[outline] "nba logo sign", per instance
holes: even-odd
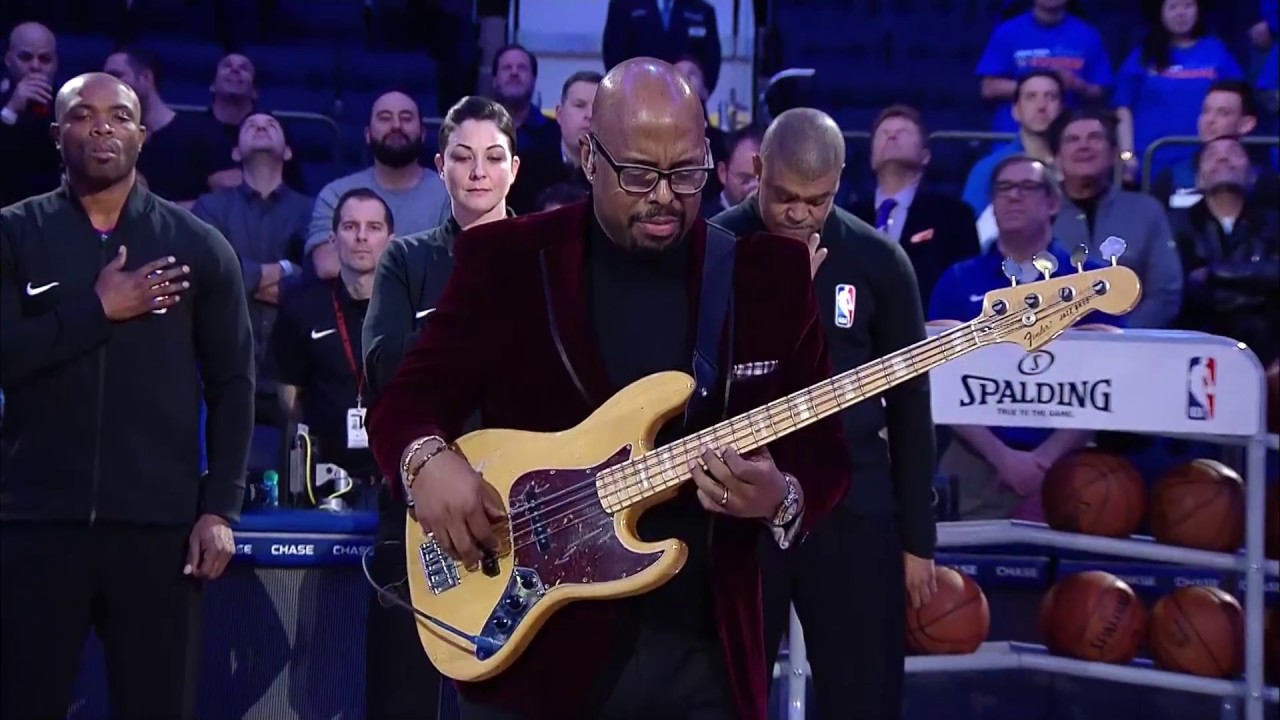
[[[853,285],[845,284],[838,284],[835,290],[835,325],[840,328],[850,328],[853,322],[856,300],[856,289]]]
[[[1215,359],[1206,357],[1192,357],[1189,362],[1187,385],[1187,418],[1193,420],[1213,420],[1216,413],[1216,382],[1217,368]]]

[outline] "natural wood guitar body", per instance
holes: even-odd
[[[684,373],[670,372],[647,376],[621,391],[578,426],[556,434],[505,430],[481,430],[462,437],[456,445],[499,492],[507,507],[535,509],[542,530],[535,534],[522,517],[512,521],[507,538],[512,544],[496,557],[496,566],[465,568],[444,556],[411,517],[406,522],[406,549],[409,584],[413,605],[421,612],[441,620],[468,635],[487,635],[502,644],[490,657],[478,658],[474,644],[418,616],[418,636],[434,665],[446,676],[463,681],[478,681],[493,676],[511,664],[555,610],[574,600],[619,598],[643,593],[668,581],[683,567],[688,549],[678,539],[655,544],[639,540],[635,523],[644,510],[673,496],[677,486],[610,516],[603,508],[596,491],[595,475],[601,470],[651,451],[656,433],[667,420],[682,412],[694,384]],[[441,578],[434,590],[427,574]]]

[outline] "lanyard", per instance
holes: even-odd
[[[336,327],[348,363],[356,379],[357,407],[362,407],[362,398],[364,382],[364,376],[362,365],[357,364],[352,345],[345,320],[345,316],[340,305],[336,289],[334,290],[332,296]]]

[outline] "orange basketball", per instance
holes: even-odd
[[[1057,582],[1042,602],[1040,617],[1040,631],[1050,652],[1085,660],[1114,663],[1127,663],[1136,656],[1146,630],[1147,611],[1129,585],[1114,575],[1099,571],[1088,571],[1063,578]]]
[[[930,654],[966,654],[974,652],[987,638],[990,621],[988,603],[980,587],[970,578],[950,568],[939,566],[936,570],[937,591],[928,602],[918,609],[907,608],[907,638],[910,646],[917,651]]]
[[[1042,488],[1042,502],[1047,523],[1054,529],[1072,532],[1111,537],[1126,537],[1137,531],[1146,511],[1146,493],[1141,475],[1129,461],[1117,455],[1094,450],[1082,450],[1063,457],[1047,471]]]
[[[1162,543],[1218,552],[1235,552],[1243,544],[1245,502],[1243,482],[1239,474],[1221,462],[1208,459],[1198,459],[1172,468],[1155,485],[1152,492],[1151,530],[1155,538]]]
[[[1148,643],[1153,660],[1161,668],[1205,677],[1226,678],[1235,677],[1242,671],[1244,662],[1244,620],[1242,607],[1235,598],[1219,588],[1205,586],[1182,587],[1161,598],[1154,606],[1150,623]]]

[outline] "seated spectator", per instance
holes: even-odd
[[[556,123],[559,129],[559,141],[553,148],[543,147],[527,149],[521,146],[520,161],[521,168],[516,184],[522,191],[509,199],[513,211],[526,213],[539,211],[538,198],[551,186],[563,183],[577,185],[585,190],[590,187],[582,171],[580,140],[590,128],[594,98],[602,76],[594,71],[579,71],[569,76],[563,85],[559,104],[556,108]]]
[[[493,98],[505,107],[517,127],[517,144],[523,155],[532,158],[554,158],[561,144],[562,129],[543,114],[541,109],[533,100],[538,73],[538,61],[536,56],[519,44],[508,44],[495,54],[492,66],[493,78]],[[542,185],[544,173],[536,171],[518,176],[508,199],[513,210],[520,215],[533,210],[537,195],[546,187]],[[535,167],[548,162],[535,159]],[[594,98],[594,88],[590,92]]]
[[[727,136],[727,156],[725,160],[716,162],[716,175],[722,189],[718,194],[713,194],[704,188],[701,210],[703,217],[710,218],[740,203],[757,190],[758,178],[755,167],[755,159],[758,155],[763,134],[759,128],[750,126]]]
[[[373,190],[387,203],[402,234],[426,231],[438,226],[449,217],[449,199],[443,183],[437,172],[424,168],[420,162],[423,151],[423,126],[417,104],[404,93],[394,91],[382,95],[374,102],[365,135],[373,157],[373,166],[333,181],[318,193],[312,215],[305,250],[319,279],[331,279],[338,276],[339,266],[336,248],[328,241],[331,234],[336,202],[348,190],[363,187]]]
[[[200,197],[192,209],[193,214],[218,229],[233,246],[240,261],[245,290],[247,294],[256,354],[258,402],[256,406],[259,424],[278,425],[275,381],[266,362],[266,349],[276,320],[282,285],[286,279],[300,274],[305,239],[313,203],[283,183],[283,168],[291,154],[281,126],[275,118],[266,114],[251,114],[242,123],[237,147],[232,152],[232,160],[240,165],[242,182],[238,187],[220,189]]]
[[[1280,218],[1274,205],[1247,193],[1253,171],[1244,146],[1234,137],[1222,137],[1206,143],[1196,156],[1202,198],[1191,207],[1172,211],[1170,218],[1184,269],[1188,275],[1179,326],[1232,338],[1248,345],[1265,365],[1278,356],[1277,317],[1280,312]]]
[[[1196,130],[1203,100],[1215,81],[1242,78],[1242,70],[1221,41],[1207,32],[1203,0],[1148,0],[1145,5],[1148,30],[1142,44],[1129,55],[1118,72],[1114,100],[1119,121],[1118,138],[1126,181],[1135,182],[1147,147],[1160,137],[1193,135]],[[1193,146],[1171,145],[1156,149],[1150,172],[1158,173],[1171,164],[1194,154]]]
[[[871,128],[871,166],[877,182],[873,203],[865,201],[854,204],[853,212],[903,247],[915,271],[921,297],[921,307],[926,306],[937,279],[947,268],[978,253],[979,247],[973,213],[963,202],[950,196],[921,189],[920,182],[931,158],[923,118],[916,109],[904,105],[893,105],[880,113]]]
[[[537,211],[540,212],[554,209],[584,201],[589,197],[589,191],[576,184],[566,183],[560,183],[547,188],[539,197],[537,203]]]
[[[210,179],[215,167],[224,167],[231,157],[214,159],[208,156],[217,149],[210,147],[212,140],[207,120],[196,114],[177,112],[170,108],[161,96],[158,86],[161,71],[155,55],[142,47],[131,46],[123,48],[107,57],[103,69],[129,86],[139,98],[147,135],[137,165],[139,176],[149,190],[166,199],[190,208],[198,197],[211,189]]]
[[[700,60],[694,56],[685,55],[674,63],[674,67],[686,80],[702,101],[707,121],[705,133],[711,149],[713,164],[726,161],[728,153],[728,141],[726,131],[712,124],[712,113],[705,107],[710,97],[711,87],[707,84],[704,68]],[[711,174],[703,191],[703,195],[717,196],[723,188],[717,175]]]
[[[1032,10],[1000,24],[994,32],[978,64],[976,72],[982,79],[981,93],[984,100],[998,103],[994,113],[993,131],[1012,132],[1017,130],[1009,102],[1015,97],[1017,80],[1023,75],[1034,70],[1047,70],[1057,73],[1066,89],[1068,104],[1102,100],[1112,84],[1111,66],[1099,33],[1088,22],[1069,14],[1067,0],[1035,0]]]
[[[1177,317],[1181,304],[1183,274],[1165,210],[1157,201],[1148,195],[1122,190],[1113,183],[1117,154],[1114,116],[1108,110],[1067,110],[1056,120],[1050,139],[1065,193],[1064,203],[1054,222],[1054,233],[1067,248],[1085,244],[1092,253],[1097,253],[1102,242],[1109,236],[1118,236],[1127,243],[1127,250],[1119,259],[1120,263],[1133,269],[1143,283],[1142,297],[1136,308],[1126,316],[1130,327],[1167,328]]]
[[[6,171],[0,174],[0,207],[54,190],[60,183],[61,161],[50,133],[59,62],[56,37],[46,26],[33,22],[25,22],[15,26],[9,36],[3,77],[0,81],[0,154],[6,163]]]
[[[1062,110],[1063,84],[1057,74],[1047,70],[1033,70],[1017,80],[1011,112],[1016,123],[1018,136],[1014,141],[997,149],[977,162],[971,170],[965,183],[963,198],[977,217],[988,212],[991,204],[990,189],[993,169],[1000,160],[1013,154],[1027,154],[1050,166],[1053,160],[1046,133]],[[993,231],[988,235],[979,234],[982,241],[994,236],[994,222]]]
[[[249,58],[239,53],[229,53],[218,62],[211,87],[211,98],[208,113],[202,118],[207,134],[203,141],[207,144],[205,152],[214,163],[208,184],[213,190],[221,187],[234,188],[241,184],[240,166],[228,160],[232,149],[236,146],[242,121],[251,114],[268,111],[258,106],[258,92],[256,84],[256,68]],[[285,164],[284,182],[296,190],[304,189],[301,167],[295,157]]]
[[[1258,110],[1252,90],[1247,83],[1237,80],[1216,81],[1204,97],[1197,125],[1197,134],[1204,143],[1223,136],[1242,137],[1254,132],[1258,124]],[[1166,206],[1172,208],[1186,208],[1198,202],[1201,198],[1194,155],[1177,162],[1162,170],[1153,183],[1151,193]],[[1253,191],[1265,197],[1278,192],[1276,174],[1264,159],[1256,168],[1256,183]]]
[[[931,321],[967,321],[980,314],[985,294],[1010,285],[1002,267],[1008,257],[1020,263],[1023,282],[1042,279],[1030,261],[1039,253],[1052,253],[1059,263],[1054,277],[1075,272],[1070,257],[1072,246],[1054,240],[1052,218],[1060,206],[1059,191],[1046,165],[1027,155],[1013,155],[1000,160],[993,172],[992,194],[999,234],[991,249],[977,257],[955,264],[942,275],[930,299],[928,316]],[[1046,472],[1061,456],[1086,444],[1092,436],[1087,431],[968,426],[952,426],[955,438],[941,458],[938,472],[956,479],[959,496],[957,506],[962,520],[1012,518],[1042,520],[1040,489]],[[1119,319],[1091,314],[1085,320],[1119,325]],[[1101,261],[1090,257],[1085,269],[1101,267]]]

